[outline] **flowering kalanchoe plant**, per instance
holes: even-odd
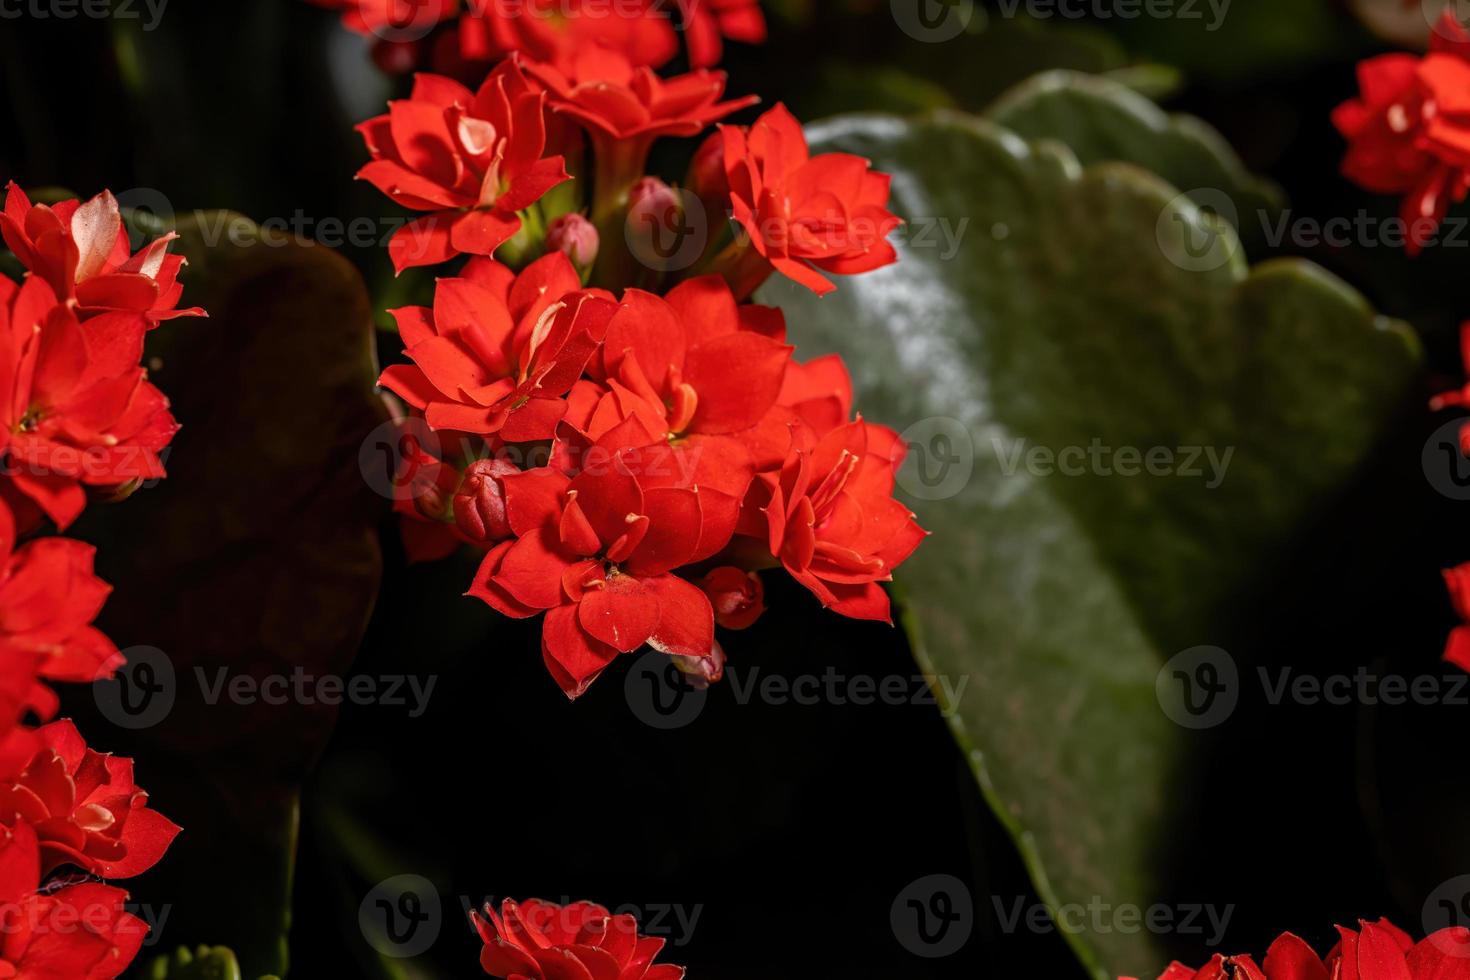
[[[1197,971],[1175,962],[1157,980],[1347,980],[1470,980],[1470,929],[1446,928],[1417,943],[1385,919],[1376,923],[1360,922],[1358,931],[1339,927],[1340,943],[1324,958],[1319,957],[1306,942],[1288,932],[1276,940],[1259,963],[1249,955],[1228,956],[1218,955]]]
[[[662,939],[638,935],[636,919],[629,915],[611,915],[607,909],[587,901],[563,906],[534,899],[519,904],[506,898],[498,912],[487,901],[482,914],[471,910],[472,921],[483,942],[481,965],[490,976],[511,980],[677,980],[686,976],[683,967],[654,963],[666,942]]]
[[[755,100],[725,95],[725,75],[702,69],[665,79],[618,45],[583,44],[561,57],[537,62],[522,51],[499,64],[476,92],[444,77],[420,75],[410,98],[360,127],[374,159],[360,174],[408,208],[435,212],[398,232],[390,246],[396,266],[455,262],[426,304],[394,310],[407,362],[388,366],[379,382],[403,404],[406,430],[394,493],[411,559],[439,557],[466,543],[485,552],[468,593],[512,618],[543,617],[541,648],[548,671],[568,696],[579,697],[617,656],[650,645],[702,683],[720,678],[724,657],[714,629],[748,627],[765,608],[759,571],[781,567],[840,615],[892,622],[885,583],[926,534],[892,492],[905,447],[895,432],[854,415],[851,380],[838,357],[795,362],[781,311],[743,300],[777,270],[822,294],[837,288],[826,276],[860,273],[894,261],[888,178],[848,153],[811,155],[798,122],[780,105],[745,127],[726,125],[698,149],[686,194],[646,171],[650,145],[661,137],[695,138]],[[679,264],[649,264],[644,225],[665,227],[697,205],[728,217]],[[749,3],[688,4],[692,17],[748,16]],[[546,141],[552,132],[580,179],[572,181]]]
[[[1452,202],[1462,200],[1470,190],[1470,64],[1470,36],[1448,8],[1430,33],[1430,51],[1424,56],[1398,52],[1367,59],[1358,65],[1360,96],[1339,105],[1333,114],[1333,123],[1350,144],[1341,168],[1345,177],[1373,193],[1403,195],[1401,218],[1405,226],[1405,248],[1412,256],[1432,242]]]

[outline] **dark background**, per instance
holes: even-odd
[[[629,709],[624,658],[575,706],[558,693],[535,654],[538,623],[513,623],[460,596],[472,565],[407,566],[392,521],[383,522],[384,586],[355,670],[369,675],[434,674],[438,684],[422,718],[386,704],[346,708],[304,795],[292,944],[293,976],[473,976],[478,943],[460,917],[461,897],[589,898],[653,912],[669,904],[700,915],[690,936],[665,922],[672,960],[710,978],[1083,976],[1058,935],[1003,931],[995,907],[1037,901],[1012,844],[989,810],[933,706],[738,703],[730,683],[715,688],[692,725],[660,732]],[[365,157],[351,128],[394,90],[331,15],[297,0],[172,0],[156,32],[117,22],[0,19],[0,177],[92,195],[100,189],[161,188],[174,209],[227,207],[258,218],[303,216],[310,222],[390,214],[391,204],[350,177]],[[1197,765],[1181,774],[1176,793],[1197,803],[1197,820],[1157,846],[1174,873],[1172,898],[1236,904],[1226,947],[1260,951],[1277,932],[1294,928],[1325,950],[1329,923],[1388,914],[1416,932],[1421,910],[1402,903],[1462,832],[1464,711],[1246,705],[1228,727],[1229,745],[1201,737]],[[1419,400],[1408,406],[1371,467],[1240,609],[1252,659],[1324,672],[1386,662],[1402,673],[1432,672],[1452,617],[1437,570],[1470,556],[1462,518],[1422,477],[1419,450],[1437,423]],[[1213,122],[1253,168],[1282,184],[1297,215],[1392,214],[1397,203],[1362,193],[1336,175],[1342,147],[1327,114],[1355,90],[1354,59],[1383,47],[1328,3],[1340,31],[1310,51],[1259,63],[1251,35],[1225,37],[1167,104]],[[948,89],[956,105],[975,109],[1037,68],[1088,60],[1067,47],[1001,57],[991,45],[944,60],[896,29],[886,3],[790,11],[773,19],[769,46],[727,51],[732,91],[788,100],[799,115],[888,104],[893,88],[854,81],[895,65]],[[823,615],[804,591],[768,575],[770,612],[751,630],[722,637],[733,667],[750,675],[911,675],[916,672],[900,631]],[[1443,248],[1413,262],[1392,249],[1357,247],[1308,254],[1364,292],[1381,311],[1412,321],[1430,353],[1423,397],[1460,376],[1455,325],[1470,313],[1462,254]],[[442,932],[418,972],[396,973],[370,950],[358,925],[358,903],[380,880],[408,872],[432,879],[443,900]],[[960,878],[975,912],[975,936],[954,956],[926,960],[907,951],[889,922],[892,903],[909,884],[937,873]],[[134,896],[179,906],[158,948],[207,941],[212,864],[185,836],[163,868],[134,883]],[[381,308],[401,304],[426,278],[393,284],[382,248],[346,246]],[[1167,59],[1167,45],[1124,24],[1093,24],[1134,60]],[[1236,0],[1236,17],[1277,9],[1273,30],[1292,34],[1298,4]],[[675,178],[690,147],[664,145],[661,158]],[[1197,938],[1180,937],[1181,954],[1201,962],[1207,953]],[[155,792],[155,806],[173,815],[190,804]],[[396,355],[396,337],[383,333],[381,357]],[[1419,849],[1406,858],[1385,836]]]

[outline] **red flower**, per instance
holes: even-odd
[[[1431,52],[1422,59],[1410,54],[1390,54],[1368,59],[1358,65],[1360,97],[1343,103],[1333,111],[1333,123],[1350,144],[1342,165],[1343,176],[1374,193],[1405,195],[1400,215],[1407,228],[1406,249],[1413,256],[1431,241],[1452,200],[1462,200],[1470,188],[1470,97],[1470,39],[1449,9],[1431,35]]]
[[[1453,629],[1449,635],[1443,655],[1445,660],[1470,673],[1470,563],[1465,563],[1443,571],[1445,583],[1455,609],[1462,621],[1461,625]]]
[[[1383,919],[1376,923],[1360,922],[1361,933],[1339,927],[1340,944],[1323,960],[1305,942],[1291,933],[1282,934],[1271,946],[1260,966],[1249,956],[1215,956],[1208,964],[1196,971],[1174,962],[1158,980],[1328,980],[1470,980],[1470,930],[1447,927],[1415,945],[1410,937]]]
[[[737,630],[746,628],[754,623],[765,610],[763,585],[758,575],[733,566],[721,566],[711,570],[698,583],[710,600],[714,611],[716,622],[724,628]]]
[[[527,268],[518,278],[496,262],[468,265],[462,278],[439,280],[433,308],[411,307],[394,311],[411,365],[389,366],[378,381],[423,413],[430,428],[498,436],[509,442],[548,440],[567,409],[565,397],[600,344],[616,306],[605,294],[579,289],[580,281],[565,254],[553,251]]]
[[[0,442],[14,486],[64,529],[85,507],[84,486],[112,487],[165,475],[160,454],[178,429],[163,394],[146,380],[146,372],[139,366],[147,320],[137,313],[102,313],[81,324],[70,306],[58,305],[45,279],[31,275],[22,287],[0,278]]]
[[[149,796],[134,784],[132,760],[92,751],[70,721],[64,720],[45,726],[37,731],[42,746],[21,772],[0,779],[0,824],[13,828],[19,823],[33,826],[39,841],[42,874],[68,863],[103,878],[125,878],[141,874],[158,862],[181,829],[147,805]]]
[[[603,907],[585,901],[562,906],[534,899],[520,905],[507,898],[497,914],[490,902],[485,904],[482,915],[471,911],[471,917],[484,945],[480,962],[489,975],[514,980],[681,980],[685,974],[683,967],[652,963],[664,946],[663,939],[638,936],[636,919],[629,915],[613,916]]]
[[[748,130],[730,126],[721,127],[725,173],[730,187],[733,216],[750,236],[752,246],[774,269],[822,296],[836,287],[820,273],[851,274],[869,271],[896,261],[897,255],[885,237],[902,222],[887,211],[890,177],[870,170],[868,160],[848,154],[831,153],[810,157],[800,125],[783,105],[777,105],[758,119]]]
[[[168,254],[168,244],[178,236],[169,232],[133,256],[116,199],[107,190],[85,203],[70,199],[52,206],[33,204],[17,184],[10,182],[0,222],[0,236],[25,267],[48,284],[56,296],[74,306],[79,320],[111,310],[144,314],[150,325],[175,317],[208,315],[200,308],[175,309],[183,292],[177,276],[185,262],[182,256]]]
[[[792,576],[816,595],[825,607],[854,618],[891,622],[888,597],[881,586],[926,536],[907,507],[892,497],[894,475],[905,449],[894,431],[859,420],[834,429],[813,444],[809,434],[798,430],[796,444],[779,472],[760,475],[747,507],[760,502],[770,549]]]
[[[521,228],[517,213],[531,206],[549,190],[569,178],[560,156],[542,157],[546,141],[544,112],[545,94],[528,82],[515,58],[499,64],[474,95],[458,82],[440,76],[419,75],[410,99],[389,103],[389,112],[358,126],[373,158],[358,174],[407,209],[434,212],[411,222],[395,233],[388,247],[397,270],[447,261],[458,253],[488,256]]]
[[[750,44],[760,44],[766,40],[766,23],[758,0],[678,0],[689,52],[690,63],[696,68],[707,67],[718,63],[723,55],[722,37]]]
[[[99,883],[72,884],[55,890],[41,890],[40,859],[35,831],[26,823],[19,823],[10,831],[9,838],[0,848],[0,976],[40,980],[110,980],[122,974],[136,956],[149,930],[145,923],[125,910],[126,891]]]
[[[767,444],[779,441],[774,466],[784,454],[789,438],[784,428],[772,435],[760,430],[781,389],[792,349],[784,340],[784,320],[772,309],[753,305],[738,306],[726,282],[718,276],[705,276],[682,282],[662,298],[637,290],[628,290],[609,325],[600,358],[595,359],[590,371],[607,385],[592,404],[576,405],[567,419],[595,441],[629,417],[636,417],[652,440],[667,440],[691,482],[729,497],[732,517],[753,476],[753,466],[771,452]],[[583,388],[573,402],[585,402],[588,392]]]
[[[572,478],[549,466],[503,478],[507,517],[516,538],[494,546],[486,556],[469,592],[504,614],[523,619],[547,611],[542,637],[543,659],[566,695],[577,698],[618,654],[649,645],[669,655],[708,656],[713,645],[713,611],[703,591],[671,571],[715,552],[727,543],[734,527],[723,506],[705,513],[706,492],[694,486],[680,486],[667,443],[641,444],[642,429],[631,419],[602,438],[584,458],[586,466]]]
[[[646,66],[637,66],[619,50],[595,45],[581,47],[565,70],[549,64],[527,64],[527,70],[546,85],[554,109],[581,122],[594,136],[605,140],[636,140],[648,145],[658,136],[695,136],[717,120],[758,101],[755,95],[721,102],[726,82],[725,73],[701,69],[663,80]]]
[[[616,5],[592,0],[469,0],[469,10],[460,25],[460,55],[468,60],[492,60],[520,52],[531,60],[566,66],[582,52],[595,47],[613,50],[636,66],[662,67],[676,55],[678,46],[673,27],[654,0],[624,0]]]
[[[87,684],[110,676],[124,661],[116,646],[92,624],[110,592],[110,586],[93,574],[93,546],[65,538],[51,537],[34,540],[11,553],[8,541],[3,547],[4,564],[0,566],[0,655],[7,665],[6,677],[14,683],[0,697],[0,732],[10,728],[28,709],[48,718],[57,710],[56,696],[35,679]]]

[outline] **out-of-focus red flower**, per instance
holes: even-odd
[[[1411,255],[1419,253],[1433,238],[1452,201],[1462,200],[1470,188],[1470,47],[1470,38],[1449,9],[1431,34],[1431,51],[1424,57],[1398,53],[1369,58],[1358,65],[1360,96],[1338,106],[1333,113],[1333,123],[1350,144],[1341,168],[1345,177],[1371,192],[1405,195],[1400,215],[1406,226],[1406,249]]]
[[[543,63],[528,64],[526,70],[547,86],[553,110],[579,120],[598,141],[636,141],[646,145],[658,136],[693,136],[733,112],[759,101],[755,95],[721,102],[727,80],[724,72],[700,69],[664,80],[646,66],[638,66],[616,49],[591,44],[580,49],[565,68]]]
[[[678,45],[673,27],[656,0],[626,0],[612,5],[598,0],[468,0],[468,11],[460,25],[460,55],[469,60],[491,60],[519,52],[531,60],[566,67],[585,50],[598,47],[614,51],[634,65],[656,68],[668,63],[677,53]]]
[[[531,206],[549,190],[569,178],[561,156],[542,157],[546,142],[544,111],[545,94],[526,79],[516,58],[499,64],[475,93],[452,79],[434,75],[418,75],[410,99],[390,102],[388,112],[357,127],[374,159],[357,174],[409,210],[433,212],[398,229],[388,245],[396,269],[441,263],[460,253],[489,256],[522,227],[517,213]]]
[[[853,274],[869,271],[896,261],[896,252],[885,237],[902,222],[887,210],[890,177],[871,170],[867,160],[850,154],[832,152],[811,157],[801,126],[783,105],[776,105],[747,129],[722,125],[724,168],[730,188],[732,214],[750,237],[752,246],[774,269],[822,296],[836,288],[822,273]]]
[[[1448,636],[1443,659],[1470,673],[1470,563],[1465,563],[1443,571],[1443,577],[1453,605],[1462,622],[1460,626],[1455,627]]]
[[[47,282],[58,299],[73,307],[78,320],[111,311],[142,314],[150,325],[180,316],[207,316],[201,308],[175,309],[184,290],[177,277],[186,260],[181,256],[168,254],[168,245],[178,236],[169,232],[133,255],[115,196],[106,190],[85,203],[73,199],[53,205],[33,204],[18,185],[11,181],[0,217],[0,236],[29,272]]]
[[[725,628],[737,630],[746,628],[754,623],[765,610],[763,583],[756,573],[732,566],[721,566],[710,570],[698,583],[709,598],[714,611],[717,624]]]
[[[123,908],[129,894],[120,889],[97,883],[74,884],[55,889],[41,889],[41,859],[35,830],[23,821],[7,832],[7,839],[0,846],[0,959],[0,976],[41,980],[113,980],[131,964],[147,935],[148,926]]]
[[[23,822],[35,829],[39,844],[43,875],[63,865],[71,865],[104,878],[129,878],[150,869],[160,859],[181,829],[148,805],[148,795],[134,784],[132,760],[92,751],[69,719],[43,726],[37,733],[42,746],[21,771],[0,777],[0,824],[12,828]]]
[[[723,38],[750,44],[763,44],[767,37],[766,22],[758,0],[678,0],[691,64],[696,68],[707,67],[718,63],[723,55]]]
[[[629,915],[612,915],[601,906],[583,901],[564,906],[533,899],[522,904],[506,899],[498,912],[487,902],[482,914],[471,911],[472,920],[484,944],[480,963],[490,976],[515,980],[575,980],[580,977],[601,980],[681,980],[685,974],[683,967],[653,963],[665,944],[663,939],[639,936],[635,919]]]
[[[124,660],[114,643],[92,625],[112,589],[92,572],[95,549],[89,544],[65,538],[51,537],[36,539],[11,552],[7,542],[0,551],[0,655],[5,661],[7,677],[16,679],[0,697],[0,732],[19,721],[26,708],[49,718],[57,707],[55,694],[39,684],[37,679],[84,684],[109,677]]]
[[[1360,922],[1360,932],[1339,927],[1340,942],[1325,959],[1318,956],[1305,941],[1290,933],[1282,934],[1271,946],[1260,965],[1250,956],[1217,956],[1197,971],[1175,962],[1157,980],[1167,980],[1327,980],[1467,980],[1470,976],[1470,931],[1459,927],[1443,929],[1416,944],[1409,936],[1384,919],[1376,923]]]
[[[905,449],[894,431],[859,420],[836,428],[815,442],[797,442],[779,472],[759,475],[746,510],[758,505],[765,520],[769,548],[791,575],[821,600],[823,606],[848,617],[891,622],[888,596],[878,583],[890,580],[894,569],[909,557],[926,535],[906,506],[892,497],[895,473]]]
[[[663,473],[643,487],[638,474],[669,469],[666,445],[630,445],[630,432],[642,437],[642,429],[631,419],[602,438],[584,458],[585,467],[572,479],[548,466],[503,478],[508,521],[516,537],[490,549],[469,592],[504,614],[521,619],[546,612],[542,636],[543,657],[550,672],[569,697],[578,697],[616,656],[647,644],[668,655],[708,656],[714,643],[712,607],[701,588],[671,573],[699,556],[712,554],[728,542],[734,526],[720,507],[713,518],[706,515],[703,491],[688,485],[669,485]]]
[[[550,439],[567,408],[565,397],[600,344],[616,306],[606,294],[580,289],[580,278],[564,254],[553,251],[516,276],[496,262],[474,263],[458,278],[438,281],[433,308],[411,307],[394,311],[411,365],[389,366],[379,382],[423,414],[431,429],[498,435],[509,443]]]
[[[70,524],[85,506],[84,486],[109,487],[165,476],[161,453],[178,429],[165,396],[146,379],[146,372],[139,366],[148,320],[137,313],[108,312],[79,323],[72,307],[60,304],[45,279],[32,275],[19,287],[0,277],[0,446],[13,487],[36,503],[61,529]]]

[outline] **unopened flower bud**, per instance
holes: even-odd
[[[488,544],[509,537],[511,530],[508,524],[502,477],[521,471],[512,463],[498,459],[482,459],[471,464],[465,472],[464,479],[453,499],[454,518],[461,532],[473,542]]]
[[[758,575],[732,566],[720,566],[710,571],[697,583],[707,595],[714,610],[716,623],[728,629],[743,629],[751,625],[764,612],[763,595],[763,585]]]
[[[578,269],[587,269],[596,261],[599,245],[599,235],[593,224],[581,214],[573,212],[561,216],[553,220],[548,227],[545,241],[547,250],[564,252]]]
[[[715,641],[709,654],[703,657],[678,655],[672,656],[673,664],[687,677],[687,683],[695,689],[701,690],[722,679],[726,657],[718,641]]]
[[[708,237],[702,213],[686,214],[686,202],[697,210],[701,207],[690,194],[677,190],[658,178],[644,176],[630,188],[625,230],[626,240],[631,254],[646,268],[664,272],[681,270],[693,265],[702,253]]]
[[[723,136],[718,130],[708,136],[700,146],[691,161],[684,185],[703,201],[725,203],[728,199],[730,190],[724,165]]]

